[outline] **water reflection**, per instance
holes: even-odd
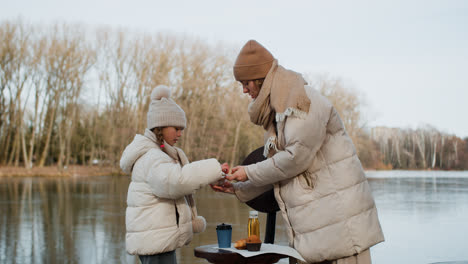
[[[380,219],[384,230],[386,241],[373,248],[372,252],[374,263],[427,263],[468,260],[468,255],[465,236],[468,232],[468,172],[412,172],[398,171],[389,176],[387,172],[375,175],[369,173],[370,178],[376,176],[370,183],[375,197]],[[387,178],[381,177],[386,174]]]
[[[2,215],[0,222],[0,263],[115,263],[122,262],[133,263],[132,258],[128,258],[126,253],[121,249],[124,244],[124,214],[128,181],[126,177],[97,177],[91,178],[10,178],[0,179],[0,208]]]
[[[137,259],[125,252],[125,213],[127,189],[130,181],[128,177],[47,178],[30,178],[14,177],[12,178],[0,178],[0,209],[2,213],[0,219],[0,263],[140,263]],[[193,248],[198,245],[217,244],[215,226],[222,222],[233,224],[233,240],[245,238],[249,207],[240,203],[233,196],[213,192],[208,187],[197,192],[196,198],[199,214],[204,216],[208,223],[205,233],[195,235],[191,244],[177,251],[178,263],[207,263],[203,260],[193,256]],[[286,232],[282,226],[281,219],[278,219],[277,242],[287,244]],[[260,214],[262,234],[264,234],[266,215]]]
[[[136,258],[125,252],[125,219],[126,197],[129,181],[128,177],[110,177],[57,178],[0,178],[0,263],[140,263]],[[372,249],[373,263],[428,263],[442,261],[467,259],[465,237],[468,231],[468,171],[450,178],[450,172],[426,177],[419,172],[370,172],[371,186],[377,205],[386,240]],[[204,216],[208,223],[207,229],[204,233],[195,235],[191,244],[177,251],[178,263],[208,263],[204,260],[194,257],[192,249],[196,246],[216,243],[216,225],[223,222],[233,224],[233,241],[246,237],[246,228],[249,206],[238,202],[234,196],[212,192],[208,187],[198,191],[195,197],[198,205],[199,214]],[[277,213],[276,243],[287,245],[287,234],[281,217]],[[263,238],[265,229],[266,215],[260,213],[261,233]]]

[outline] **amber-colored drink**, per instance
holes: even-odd
[[[250,211],[249,215],[248,228],[248,237],[252,236],[250,235],[255,235],[258,237],[260,237],[260,226],[258,218],[258,212],[256,211]]]

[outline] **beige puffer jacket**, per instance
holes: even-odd
[[[221,166],[216,159],[210,159],[189,163],[183,166],[160,149],[156,142],[154,134],[147,129],[144,135],[136,135],[133,141],[124,150],[120,163],[122,170],[127,173],[131,173],[132,177],[127,196],[126,225],[126,249],[129,254],[148,255],[171,251],[189,243],[193,237],[192,224],[192,212],[187,202],[186,195],[190,195],[196,190],[221,178]],[[182,151],[176,148],[179,155],[184,155]],[[176,211],[179,215],[177,220]]]
[[[359,253],[384,240],[373,197],[364,172],[352,141],[345,131],[342,121],[331,103],[312,87],[304,86],[311,101],[309,112],[305,120],[290,115],[284,122],[285,150],[277,152],[274,156],[262,162],[247,166],[246,171],[249,181],[235,184],[236,194],[241,201],[248,201],[274,185],[275,194],[288,230],[289,242],[309,263],[338,259]]]

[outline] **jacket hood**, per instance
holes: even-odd
[[[136,161],[148,151],[153,148],[158,148],[158,145],[156,143],[156,138],[153,132],[146,128],[144,135],[137,134],[134,138],[132,142],[126,147],[122,155],[120,162],[120,167],[126,174],[130,174]]]

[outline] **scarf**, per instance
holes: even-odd
[[[310,108],[310,101],[304,88],[307,83],[303,78],[301,74],[286,69],[278,64],[277,60],[274,60],[272,65],[264,81],[257,98],[249,104],[248,112],[252,123],[262,126],[266,131],[266,135],[267,139],[265,144],[264,153],[264,157],[270,157],[280,150],[284,150],[285,143],[284,134],[284,122],[286,117],[294,115],[300,118],[305,118]],[[278,124],[278,132],[276,129],[276,124]]]

